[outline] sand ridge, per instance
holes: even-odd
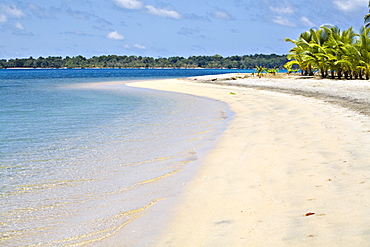
[[[336,106],[321,100],[300,96],[233,86],[212,85],[172,79],[155,81],[137,82],[128,86],[141,87],[185,93],[217,99],[227,102],[235,115],[229,126],[219,139],[216,147],[205,159],[197,175],[187,184],[184,192],[179,197],[177,206],[173,211],[172,219],[159,238],[155,246],[359,246],[367,246],[370,242],[370,153],[370,123],[369,118],[348,109]]]

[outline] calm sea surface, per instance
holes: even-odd
[[[90,69],[68,70],[47,69],[43,70],[0,70],[0,223],[1,231],[0,246],[63,246],[96,245],[118,234],[123,234],[122,246],[139,246],[143,244],[123,232],[126,228],[150,212],[156,205],[179,193],[182,185],[196,168],[197,161],[226,126],[230,113],[225,103],[200,97],[113,85],[103,85],[90,88],[85,86],[89,83],[110,81],[173,78],[244,71],[233,70],[135,69]],[[141,231],[146,234],[145,226]]]

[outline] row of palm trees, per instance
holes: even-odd
[[[295,46],[290,51],[287,59],[292,59],[284,66],[289,70],[296,65],[299,67],[303,75],[313,75],[318,72],[324,78],[333,78],[360,79],[370,79],[370,28],[362,27],[358,35],[351,26],[348,30],[341,30],[335,26],[323,26],[319,29],[311,29],[301,34],[297,40],[286,39],[286,41],[292,42]]]
[[[319,29],[311,29],[301,34],[297,40],[285,39],[296,46],[289,51],[288,59],[292,59],[284,66],[290,71],[293,66],[298,66],[303,75],[314,75],[315,72],[319,72],[323,78],[331,77],[333,80],[336,76],[340,80],[343,76],[347,79],[361,79],[365,78],[368,80],[370,76],[370,0],[368,5],[369,13],[364,18],[364,25],[361,29],[359,34],[355,33],[352,27],[347,30],[341,31],[337,26],[323,26]]]

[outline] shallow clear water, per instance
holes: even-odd
[[[231,70],[106,70],[0,70],[0,147],[1,245],[10,246],[55,246],[93,244],[110,237],[148,212],[153,205],[178,193],[204,151],[224,129],[227,123],[227,116],[231,115],[225,103],[194,96],[111,85],[102,85],[92,88],[86,87],[86,83],[106,81],[168,78],[210,74],[227,73]]]

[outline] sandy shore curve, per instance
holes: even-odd
[[[171,214],[171,220],[164,229],[155,246],[368,246],[370,241],[370,118],[351,109],[328,103],[324,100],[297,95],[232,85],[214,85],[215,80],[199,78],[177,79],[137,82],[129,84],[129,86],[184,93],[212,98],[226,102],[235,114],[227,129],[218,140],[216,146],[206,158],[195,177],[187,184],[183,193],[176,199],[178,203]],[[344,86],[335,88],[332,82],[318,81],[306,82],[339,95],[341,90],[348,93]],[[360,83],[360,89],[353,93],[366,98],[369,82]],[[283,86],[292,83],[298,87],[302,87],[301,83],[289,80],[282,82]],[[365,112],[369,110],[366,102],[360,102]],[[246,83],[245,80],[231,79],[232,83]],[[262,83],[256,78],[252,78],[250,83]]]

